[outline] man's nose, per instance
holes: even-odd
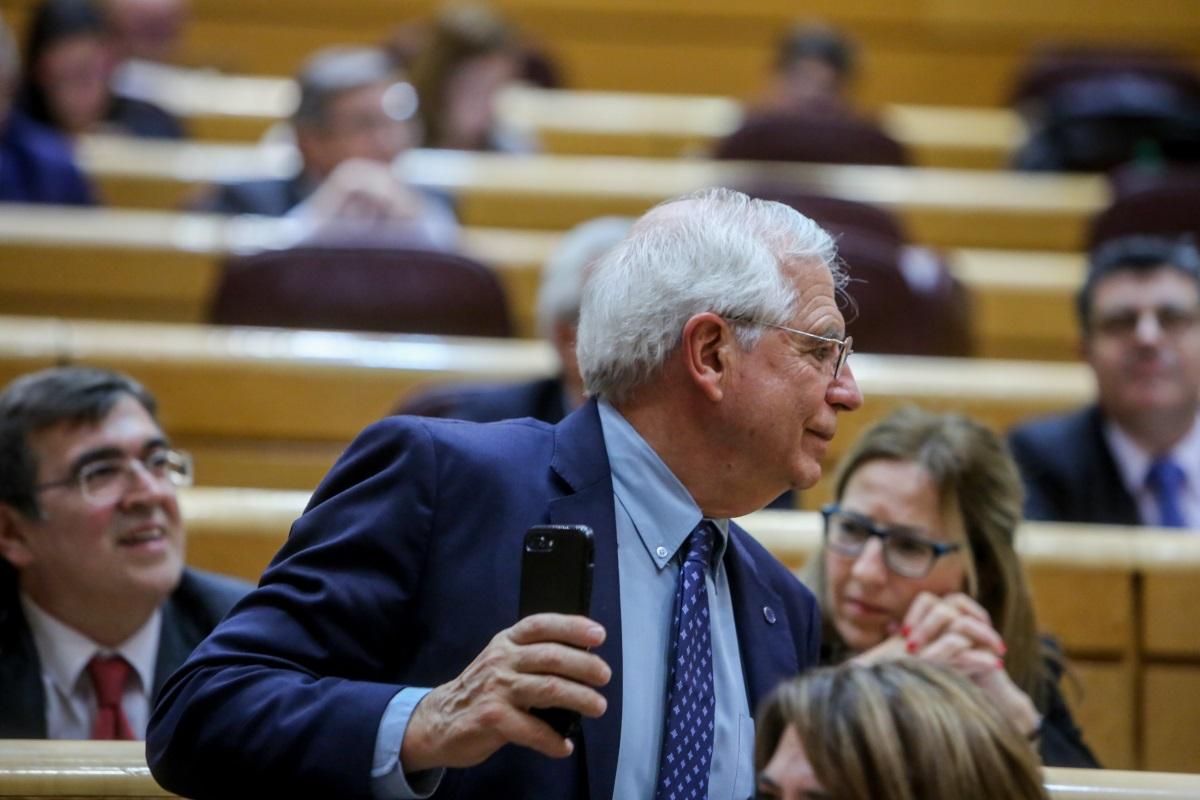
[[[853,411],[862,406],[863,397],[855,378],[850,363],[846,362],[843,366],[837,378],[830,383],[826,393],[827,402],[836,409],[840,411]]]
[[[1145,309],[1139,313],[1135,330],[1135,336],[1137,341],[1142,344],[1156,344],[1163,336],[1163,330],[1158,318],[1157,312],[1153,309]]]

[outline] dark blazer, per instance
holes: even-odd
[[[316,185],[300,175],[285,179],[265,179],[217,184],[193,206],[193,210],[233,215],[250,214],[277,217],[287,214],[290,210],[308,197]]]
[[[1063,671],[1062,661],[1057,657],[1046,658],[1047,682],[1045,689],[1045,706],[1038,745],[1043,764],[1050,767],[1100,768],[1101,766],[1083,738],[1082,733],[1076,724],[1059,687]],[[1046,640],[1049,648],[1058,654],[1058,644],[1052,640]]]
[[[68,140],[56,131],[31,120],[13,107],[6,122],[0,120],[0,202],[41,203],[64,205],[90,205],[94,203],[92,188],[77,165]]]
[[[458,675],[500,630],[517,622],[521,542],[528,526],[541,523],[586,523],[595,533],[592,615],[609,633],[598,653],[613,669],[604,717],[585,721],[574,755],[557,761],[516,746],[504,747],[478,767],[447,771],[436,797],[610,798],[612,794],[622,719],[622,650],[613,487],[596,405],[590,402],[555,426],[528,419],[486,424],[411,417],[390,417],[365,430],[327,475],[254,593],[229,616],[169,682],[151,719],[147,750],[153,775],[168,789],[197,799],[233,796],[368,798],[377,725],[392,696],[403,686],[436,686]],[[725,557],[750,707],[782,680],[816,663],[821,626],[812,593],[744,531],[732,525]],[[646,724],[634,709],[628,723]]]
[[[0,605],[0,738],[40,739],[46,737],[45,702],[40,663],[32,636],[23,614],[11,576],[6,576],[3,601]],[[162,630],[156,664],[152,699],[158,695],[170,674],[182,664],[188,655],[235,603],[250,590],[251,585],[228,577],[188,569],[184,571],[180,584],[163,605]]]
[[[553,424],[559,422],[565,415],[565,400],[561,380],[557,377],[513,384],[487,384],[463,386],[440,386],[408,399],[397,409],[396,413],[484,422],[530,417]]]
[[[1009,444],[1020,469],[1026,494],[1025,518],[1033,520],[1132,525],[1142,524],[1136,502],[1126,489],[1103,435],[1103,417],[1098,407],[1093,405],[1072,413],[1036,421],[1017,427],[1010,433]]]

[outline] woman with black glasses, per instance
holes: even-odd
[[[934,414],[910,408],[899,410],[864,433],[840,466],[835,483],[836,503],[825,508],[824,545],[807,567],[807,582],[821,598],[824,616],[823,655],[828,664],[853,659],[869,663],[909,656],[941,664],[970,678],[1019,729],[1037,741],[1044,763],[1052,766],[1099,767],[1072,719],[1057,685],[1064,667],[1057,648],[1037,632],[1027,581],[1014,549],[1014,533],[1021,519],[1022,493],[1017,470],[1001,438],[985,427],[963,416]]]

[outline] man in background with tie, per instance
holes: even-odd
[[[394,416],[363,431],[322,483],[256,591],[225,620],[166,687],[149,728],[147,752],[152,771],[165,788],[199,800],[232,796],[621,798],[678,796],[743,800],[754,793],[752,714],[759,700],[781,680],[817,662],[821,622],[811,592],[730,519],[760,508],[786,489],[813,486],[839,414],[863,401],[846,360],[852,349],[835,295],[844,281],[828,234],[792,209],[727,190],[711,190],[661,204],[637,221],[628,235],[593,266],[584,289],[576,350],[590,400],[556,426],[528,419],[486,423]],[[591,618],[542,613],[517,621],[523,537],[530,525],[588,524],[596,539]],[[565,707],[584,715],[581,734],[565,739],[528,712],[543,707]]]
[[[141,385],[126,376],[100,369],[56,368],[28,375],[11,383],[0,396],[0,738],[143,739],[153,698],[165,680],[250,585],[238,581],[183,568],[184,534],[175,488],[191,481],[191,459],[171,447],[155,418],[155,400]]]
[[[1030,519],[1200,529],[1200,293],[1200,255],[1192,241],[1136,236],[1109,241],[1094,254],[1078,300],[1084,355],[1097,377],[1098,403],[1070,414],[1026,424],[1014,430],[1009,440],[1026,486],[1026,516]]]

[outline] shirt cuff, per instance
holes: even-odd
[[[430,797],[437,788],[446,769],[431,769],[406,775],[400,765],[400,748],[414,709],[431,689],[409,687],[398,692],[389,703],[382,716],[377,733],[371,776],[372,793],[377,800],[423,800]]]

